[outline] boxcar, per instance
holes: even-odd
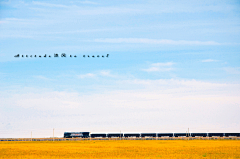
[[[208,133],[208,137],[223,137],[224,135],[224,133]]]
[[[173,137],[173,133],[158,133],[157,136],[160,137]]]
[[[90,133],[91,138],[106,138],[107,136],[107,134],[103,133],[99,134],[101,133],[98,134],[98,133],[93,134],[95,133],[91,134]]]
[[[156,137],[156,133],[141,133],[141,137]]]
[[[117,138],[121,137],[122,138],[123,137],[123,133],[119,134],[121,133],[108,133],[107,136],[108,138],[119,137]]]
[[[187,133],[174,133],[174,136],[177,137],[189,137],[189,134]]]
[[[207,133],[191,133],[191,137],[206,137],[207,135]]]
[[[140,137],[140,133],[124,133],[124,137],[126,138],[133,137]]]
[[[240,133],[225,133],[225,137],[240,137]]]

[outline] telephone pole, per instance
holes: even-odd
[[[53,129],[53,142],[54,140],[54,127]]]
[[[31,142],[32,140],[32,130],[31,132]]]
[[[121,129],[120,131],[120,141],[121,139]]]

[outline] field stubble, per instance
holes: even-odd
[[[211,158],[215,159],[224,158],[224,159],[231,158],[240,158],[240,141],[234,140],[195,140],[191,141],[183,140],[155,140],[110,140],[102,141],[97,140],[93,141],[54,141],[56,142],[48,141],[20,141],[0,142],[0,158],[68,158],[135,158],[185,158]]]

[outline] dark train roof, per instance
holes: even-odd
[[[63,132],[66,133],[91,133],[89,132]]]

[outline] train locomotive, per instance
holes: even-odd
[[[89,138],[90,132],[64,132],[64,138]]]

